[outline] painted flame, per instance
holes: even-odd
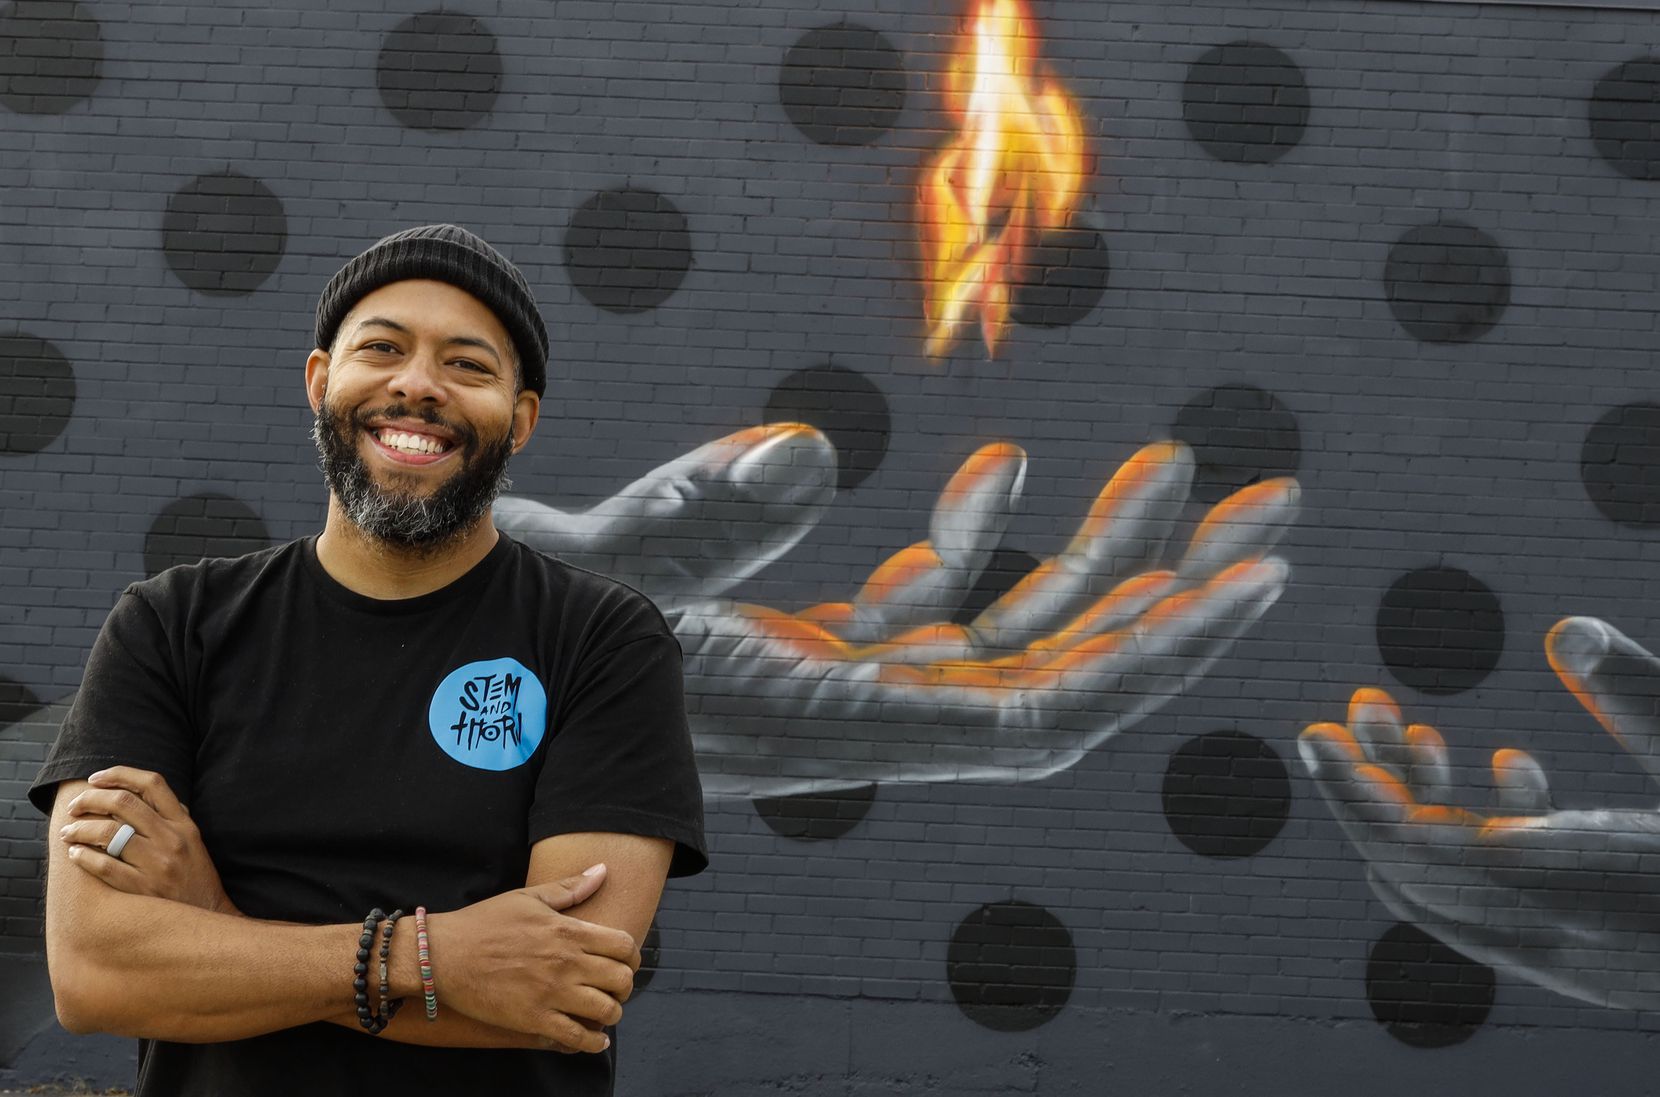
[[[1039,233],[1065,227],[1074,211],[1089,167],[1080,112],[1059,84],[1044,73],[1038,60],[1035,24],[1022,0],[975,0],[963,43],[947,73],[949,109],[962,121],[957,135],[926,165],[920,189],[928,355],[944,355],[974,313],[989,354],[993,355],[1008,326],[1015,282]]]

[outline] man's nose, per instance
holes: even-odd
[[[390,394],[402,400],[442,404],[447,402],[447,394],[443,385],[442,366],[436,355],[421,350],[410,354],[388,378],[387,385]]]

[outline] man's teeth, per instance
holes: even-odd
[[[389,431],[381,431],[376,435],[383,445],[403,453],[431,455],[443,452],[447,447],[443,442],[429,436],[405,432]]]

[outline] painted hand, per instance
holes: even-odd
[[[1452,775],[1443,738],[1427,724],[1406,725],[1395,702],[1380,689],[1360,689],[1350,702],[1347,725],[1316,724],[1304,731],[1300,746],[1303,759],[1341,826],[1366,861],[1369,884],[1395,915],[1417,925],[1463,953],[1574,998],[1617,1008],[1660,1009],[1660,812],[1647,810],[1553,810],[1547,777],[1539,764],[1523,750],[1499,749],[1491,761],[1499,796],[1496,814],[1481,814],[1448,805]],[[1660,781],[1660,660],[1607,624],[1591,618],[1567,618],[1554,626],[1545,643],[1551,664],[1568,688],[1655,780]]]
[[[187,812],[160,774],[120,765],[92,775],[86,788],[69,804],[70,821],[57,838],[67,844],[71,863],[122,892],[152,896],[230,914],[240,914],[226,894],[200,833]],[[122,824],[130,824],[136,830],[117,859],[104,852]]]
[[[522,497],[502,497],[493,508],[495,525],[533,548],[636,586],[667,612],[682,603],[720,597],[785,553],[819,522],[835,493],[836,455],[834,447],[813,427],[786,423],[751,428],[711,442],[658,468],[585,512],[568,512]]]
[[[686,607],[675,626],[685,651],[694,734],[704,789],[714,795],[777,795],[885,781],[1030,780],[1067,768],[1096,744],[1179,696],[1279,597],[1286,579],[1286,564],[1268,554],[1296,513],[1299,489],[1288,479],[1248,487],[1213,508],[1173,567],[1163,562],[1191,483],[1193,459],[1185,445],[1164,443],[1148,446],[1129,460],[1099,495],[1071,542],[965,626],[951,622],[1000,541],[1026,476],[1025,454],[1009,443],[985,446],[966,461],[935,502],[928,539],[903,549],[877,568],[851,601],[820,604],[797,614],[725,600]]]

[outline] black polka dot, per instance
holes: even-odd
[[[804,135],[817,143],[829,145],[865,145],[874,142],[894,125],[905,104],[907,80],[901,55],[881,34],[871,28],[845,22],[817,28],[802,36],[786,55],[779,75],[779,97],[787,116]]]
[[[1597,152],[1618,172],[1631,178],[1651,181],[1660,179],[1660,57],[1646,56],[1625,63],[1611,70],[1595,84],[1589,103],[1590,134]]]
[[[406,18],[386,37],[377,61],[377,82],[383,103],[399,122],[412,129],[446,131],[466,129],[485,119],[492,110],[501,86],[503,68],[495,37],[475,18],[459,13],[432,11]]]
[[[774,388],[764,410],[763,423],[802,422],[819,429],[836,448],[838,456],[837,487],[844,491],[857,486],[870,476],[882,462],[888,447],[891,427],[887,402],[881,391],[863,374],[830,365],[792,372]]]
[[[1445,695],[1461,692],[1479,684],[1497,665],[1505,643],[1504,617],[1497,597],[1486,585],[1465,571],[1447,566],[1416,570],[1400,577],[1386,592],[1378,609],[1376,623],[1377,642],[1382,659],[1399,682],[1430,694]]]
[[[1581,451],[1581,477],[1591,501],[1604,516],[1617,524],[1636,529],[1660,529],[1660,404],[1641,402],[1618,406],[1604,415],[1588,432]]]
[[[174,565],[193,563],[204,558],[242,555],[268,547],[272,539],[260,517],[243,502],[220,494],[204,493],[181,498],[167,505],[153,522],[145,538],[144,561],[146,575],[153,576]]]
[[[1266,479],[1295,474],[1301,459],[1301,436],[1295,416],[1268,392],[1243,384],[1228,384],[1200,392],[1178,412],[1172,428],[1173,435],[1193,448],[1196,466],[1192,497],[1211,504],[1244,486]]]
[[[0,336],[0,452],[11,454],[29,454],[38,452],[49,445],[61,434],[74,412],[77,390],[73,370],[61,353],[50,342],[25,334]]]
[[[1170,829],[1185,847],[1200,855],[1215,858],[1243,858],[1262,851],[1279,833],[1289,816],[1291,794],[1288,773],[1280,757],[1269,744],[1250,735],[1230,730],[1193,737],[1171,756],[1162,785],[1162,809]]]
[[[660,933],[654,921],[649,928],[644,941],[640,946],[641,964],[633,979],[633,990],[637,992],[644,989],[649,985],[661,962],[661,948]]]
[[[0,676],[0,726],[10,725],[26,717],[41,707],[42,703],[31,689],[23,684],[4,676]]]
[[[952,622],[962,625],[969,625],[994,602],[1012,589],[1027,575],[1040,565],[1038,558],[1024,551],[1000,548],[994,551],[987,565],[959,608],[952,616]]]
[[[1028,257],[1028,264],[1022,279],[1015,287],[1012,317],[1023,325],[1050,328],[1072,325],[1090,314],[1102,298],[1109,279],[1109,255],[1100,233],[1087,229],[1075,228],[1041,235]]]
[[[693,261],[687,220],[667,197],[645,189],[623,189],[596,193],[575,212],[565,238],[565,264],[575,287],[589,302],[611,313],[628,314],[644,312],[665,302],[681,284]]]
[[[1496,325],[1510,302],[1511,278],[1507,254],[1490,236],[1478,229],[1458,221],[1443,221],[1410,229],[1390,248],[1384,274],[1385,291],[1392,313],[1405,330],[1420,341],[1436,343],[1458,343],[1476,340]]]
[[[1412,925],[1397,922],[1371,948],[1366,975],[1367,996],[1374,1016],[1394,1037],[1411,1046],[1427,1048],[1446,1047],[1467,1040],[1486,1019],[1494,1002],[1496,979],[1492,968],[1466,957]]]
[[[1008,1032],[1031,1030],[1053,1019],[1067,1003],[1075,981],[1077,957],[1069,932],[1053,914],[1038,906],[1018,900],[984,905],[962,921],[954,933],[947,952],[947,976],[954,999],[968,1018],[989,1029]]]
[[[1309,121],[1310,101],[1307,83],[1300,68],[1282,51],[1259,43],[1240,41],[1213,47],[1189,68],[1183,91],[1183,114],[1190,134],[1208,153],[1219,160],[1243,163],[1264,163],[1277,160],[1301,140]]]
[[[865,817],[874,802],[878,786],[872,784],[848,789],[756,799],[753,803],[756,811],[770,829],[786,838],[809,841],[834,839],[845,835]]]
[[[201,175],[170,198],[163,225],[163,246],[168,265],[186,286],[212,296],[246,295],[258,289],[281,262],[287,243],[287,220],[282,203],[262,182],[234,172]]]
[[[0,12],[0,101],[13,111],[29,114],[60,114],[92,95],[99,81],[105,52],[99,25],[84,5],[73,0],[16,0]]]

